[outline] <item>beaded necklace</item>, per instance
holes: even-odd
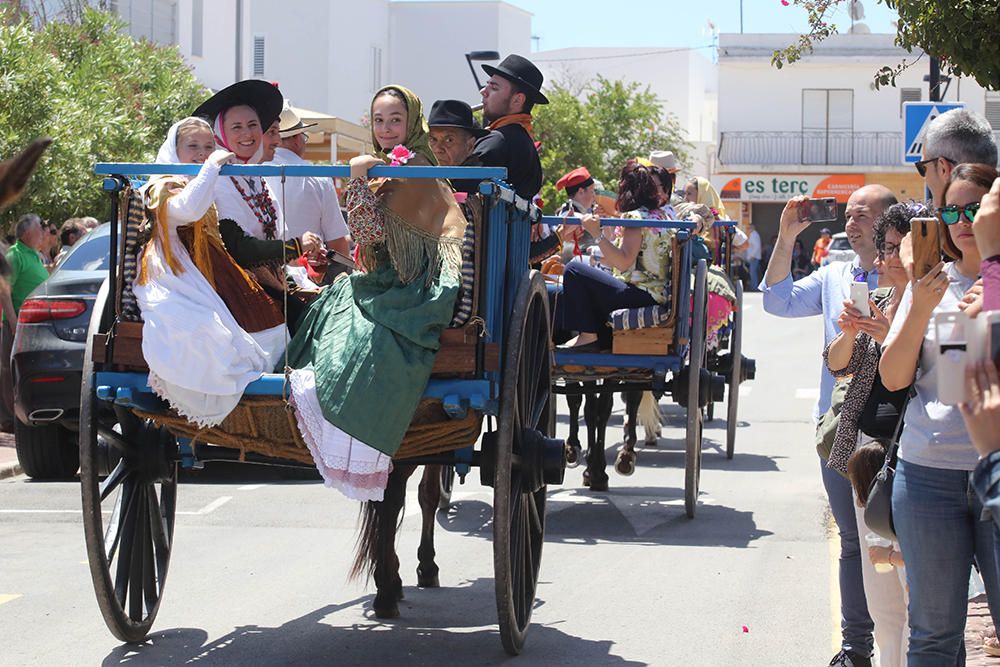
[[[277,212],[271,199],[265,187],[261,188],[260,192],[255,192],[256,188],[254,181],[244,178],[245,182],[252,193],[248,195],[235,177],[229,176],[240,195],[247,204],[261,225],[266,239],[271,240],[275,239],[276,233]]]

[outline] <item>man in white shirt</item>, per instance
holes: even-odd
[[[748,237],[747,246],[745,251],[750,275],[750,281],[752,289],[756,289],[760,279],[760,269],[762,254],[762,244],[760,236],[753,224],[748,224]]]
[[[266,179],[276,196],[281,207],[289,238],[300,237],[306,230],[317,234],[324,242],[327,248],[346,256],[349,252],[347,238],[348,231],[332,179],[317,177],[287,177],[283,186],[279,175]],[[304,159],[307,136],[306,129],[316,124],[306,124],[289,108],[282,110],[279,120],[281,142],[269,164],[280,165],[311,165],[310,161]]]

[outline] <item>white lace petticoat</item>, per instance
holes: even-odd
[[[324,418],[316,392],[314,372],[310,370],[293,370],[290,374],[291,401],[293,405],[298,426],[326,486],[337,489],[350,499],[383,501],[384,492],[391,469],[391,458],[339,429]]]

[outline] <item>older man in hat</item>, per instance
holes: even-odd
[[[427,119],[430,133],[429,145],[441,166],[458,166],[463,164],[472,152],[477,140],[487,135],[489,131],[482,129],[474,119],[471,106],[461,100],[439,100],[434,102]]]
[[[484,118],[489,122],[489,133],[477,141],[470,156],[464,163],[468,166],[502,166],[508,169],[507,181],[519,196],[531,200],[542,186],[542,170],[534,140],[531,113],[534,104],[547,104],[548,100],[541,91],[543,76],[534,64],[522,56],[511,54],[496,66],[482,65],[489,78],[481,91]],[[465,182],[456,186],[468,192],[474,192],[478,184]]]
[[[290,237],[300,237],[306,232],[312,232],[322,239],[327,248],[345,256],[349,253],[347,238],[348,231],[333,182],[330,178],[312,177],[286,177],[283,185],[279,176],[267,177],[268,184],[277,196]],[[316,123],[305,124],[291,109],[286,107],[279,116],[280,145],[274,151],[274,156],[270,163],[276,165],[312,165],[304,157],[308,136],[306,130]]]

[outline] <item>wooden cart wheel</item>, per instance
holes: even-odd
[[[83,518],[89,564],[98,603],[105,621],[114,636],[123,642],[140,642],[148,634],[159,608],[172,546],[177,480],[176,441],[168,432],[136,417],[129,411],[97,399],[93,374],[104,367],[93,359],[93,338],[96,333],[109,331],[111,316],[106,280],[96,299],[88,333],[82,374],[79,442],[80,446]],[[98,434],[103,442],[116,449],[117,465],[102,479],[102,463],[108,459],[100,449]]]
[[[692,309],[688,368],[685,483],[685,507],[688,518],[695,518],[699,489],[702,451],[702,434],[703,424],[700,403],[700,375],[705,362],[706,346],[707,266],[704,260],[699,260],[696,268],[694,296]]]
[[[733,327],[730,336],[730,351],[731,369],[728,381],[726,452],[727,459],[733,459],[735,451],[735,442],[738,417],[739,388],[741,383],[742,363],[743,296],[743,287],[741,282],[736,282],[736,311],[734,315]]]
[[[542,275],[534,270],[521,282],[508,325],[499,412],[495,468],[493,538],[496,597],[500,635],[505,651],[516,656],[523,646],[534,603],[544,537],[546,486],[533,481],[524,456],[526,438],[549,433],[552,360],[550,345],[548,303]]]
[[[439,511],[447,511],[451,505],[451,498],[456,474],[454,465],[442,465],[440,468],[439,480],[440,488],[440,493],[438,507]]]

